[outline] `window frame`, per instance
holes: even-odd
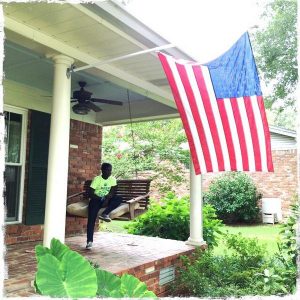
[[[21,166],[20,187],[18,203],[18,213],[17,220],[11,221],[5,220],[5,224],[18,224],[22,223],[23,214],[24,192],[25,175],[26,159],[26,150],[27,136],[28,114],[28,109],[26,109],[9,105],[4,104],[4,112],[14,113],[22,115],[21,137],[20,158],[20,163],[6,163],[5,161],[5,169],[7,165],[10,166]]]

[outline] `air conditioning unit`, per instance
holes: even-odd
[[[262,198],[262,219],[263,223],[268,223],[272,224],[277,223],[282,221],[281,198]]]

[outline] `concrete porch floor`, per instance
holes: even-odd
[[[193,252],[194,247],[186,245],[185,242],[158,238],[116,233],[102,232],[97,232],[94,236],[93,250],[85,250],[86,235],[80,235],[66,238],[65,242],[72,250],[76,251],[95,263],[96,263],[103,269],[119,275],[126,273],[132,274],[147,284],[148,288],[152,290],[158,295],[163,295],[166,287],[160,286],[158,282],[160,269],[170,266],[180,265],[179,258],[180,255],[188,255]],[[8,272],[7,277],[4,281],[4,295],[7,297],[28,297],[37,296],[31,286],[36,270],[36,262],[34,250],[35,245],[43,243],[40,241],[36,242],[28,242],[17,244],[7,246],[5,261]]]

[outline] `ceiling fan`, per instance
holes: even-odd
[[[101,108],[94,104],[94,102],[107,104],[114,105],[122,105],[124,104],[120,101],[111,100],[96,98],[92,98],[92,93],[84,89],[85,85],[86,87],[86,82],[82,81],[79,81],[78,83],[80,87],[80,90],[76,91],[73,92],[73,97],[71,98],[71,102],[79,102],[73,106],[72,109],[74,113],[82,115],[86,115],[91,110],[98,112],[102,110]]]

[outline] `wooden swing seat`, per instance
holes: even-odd
[[[146,211],[149,203],[150,187],[151,179],[130,179],[126,180],[117,180],[117,188],[116,195],[123,197],[122,198],[122,204],[110,213],[110,219],[116,219],[131,220]],[[92,180],[85,180],[83,187],[83,191],[69,196],[67,198],[67,210],[68,214],[73,215],[84,217],[88,217],[89,189]],[[103,212],[105,208],[101,208],[98,214],[99,215]]]

